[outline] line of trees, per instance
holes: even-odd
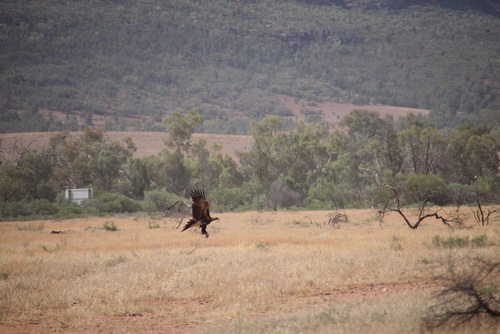
[[[359,109],[353,111],[341,120],[341,127],[330,133],[324,124],[299,122],[290,130],[279,117],[270,117],[252,123],[253,148],[247,152],[239,152],[238,162],[220,152],[220,146],[207,147],[206,141],[191,142],[192,133],[203,123],[203,117],[195,110],[171,115],[163,119],[167,132],[164,148],[159,154],[142,158],[134,158],[135,145],[129,138],[122,143],[108,140],[105,132],[99,128],[86,128],[80,136],[64,131],[53,136],[48,147],[40,151],[25,147],[9,153],[10,158],[3,158],[0,167],[0,194],[2,216],[17,216],[17,211],[30,211],[29,203],[62,203],[62,192],[67,188],[92,187],[97,198],[86,204],[98,211],[103,205],[108,211],[110,205],[99,202],[98,197],[105,196],[121,204],[116,204],[116,211],[135,211],[144,209],[144,201],[154,202],[153,209],[160,209],[168,199],[186,198],[192,187],[207,187],[215,210],[274,209],[296,207],[331,209],[384,206],[397,189],[398,206],[424,202],[439,205],[481,205],[498,202],[500,191],[499,163],[500,137],[498,130],[466,123],[456,130],[438,130],[425,119],[409,114],[396,122],[390,117],[381,117],[378,113]],[[484,224],[484,212],[478,212],[478,218],[482,215]],[[109,193],[117,194],[111,198]]]

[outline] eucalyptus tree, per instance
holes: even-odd
[[[260,121],[251,121],[251,134],[254,140],[252,148],[249,152],[243,152],[239,153],[239,156],[242,167],[243,173],[250,177],[255,178],[265,187],[267,187],[278,177],[279,173],[275,162],[276,158],[276,145],[273,146],[273,140],[275,135],[279,132],[285,129],[282,119],[277,117],[267,117]]]
[[[74,188],[94,186],[96,193],[116,190],[120,182],[123,181],[123,169],[132,157],[135,147],[133,143],[129,138],[124,145],[117,141],[110,141],[107,137],[104,130],[97,128],[86,128],[81,135],[73,136],[68,132],[59,133],[50,138],[50,152],[54,159],[55,164],[53,174],[55,181],[55,186],[58,191],[63,190],[68,187]]]
[[[446,159],[444,154],[449,142],[433,125],[426,121],[418,118],[413,114],[410,113],[402,119],[403,126],[402,130],[397,134],[400,142],[403,160],[402,170],[406,174],[412,173],[419,174],[434,174],[442,171],[446,169]]]
[[[458,182],[466,184],[470,184],[480,177],[488,178],[489,177],[495,178],[498,174],[498,168],[500,161],[498,153],[500,150],[500,139],[498,135],[493,134],[488,126],[480,126],[474,127],[471,122],[466,122],[453,133],[450,138],[450,143],[446,151],[445,156],[447,163],[449,167],[446,174],[450,182]]]

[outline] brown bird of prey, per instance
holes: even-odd
[[[207,226],[214,220],[219,220],[219,217],[211,217],[209,211],[209,204],[206,200],[204,190],[194,189],[191,192],[192,202],[192,217],[183,227],[182,232],[194,226],[197,227],[201,227],[201,233],[207,238],[210,236],[206,230]]]

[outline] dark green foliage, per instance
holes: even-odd
[[[278,116],[252,122],[253,147],[247,152],[240,152],[238,162],[221,152],[221,145],[207,146],[205,141],[190,142],[194,126],[202,121],[193,111],[164,119],[168,125],[167,148],[158,154],[138,159],[132,157],[136,147],[130,139],[126,139],[124,144],[110,141],[103,130],[87,128],[80,135],[64,132],[51,136],[49,148],[38,151],[28,149],[5,153],[15,158],[5,160],[0,166],[0,201],[3,219],[42,216],[70,217],[81,215],[145,211],[152,212],[164,212],[174,203],[181,203],[193,188],[204,188],[209,192],[214,212],[218,211],[300,207],[319,209],[372,207],[401,213],[401,209],[411,204],[420,207],[418,223],[405,222],[412,228],[416,228],[423,219],[434,218],[447,224],[463,224],[463,217],[446,215],[440,211],[428,214],[427,209],[434,205],[472,205],[477,208],[472,210],[479,225],[487,225],[498,210],[497,204],[500,197],[500,179],[494,166],[498,166],[500,156],[489,145],[498,145],[498,133],[484,127],[465,126],[454,131],[438,130],[422,119],[409,115],[399,121],[401,131],[397,131],[393,120],[365,110],[354,110],[341,121],[342,128],[331,132],[324,124],[298,122],[292,128]],[[74,187],[92,187],[95,198],[83,202],[81,206],[68,203],[61,197],[68,184]],[[471,179],[468,168],[453,168],[459,159],[468,163],[468,159],[482,164],[478,170],[483,174]],[[468,151],[477,155],[473,158],[459,155],[472,139],[476,145]],[[49,201],[58,193],[56,205]],[[143,208],[137,201],[144,199]]]
[[[75,203],[61,203],[57,205],[59,211],[57,215],[57,216],[61,218],[73,218],[83,214],[84,212],[83,208],[79,205]]]
[[[471,246],[474,247],[483,247],[488,246],[487,235],[482,234],[477,236],[476,236],[469,240],[468,236],[464,238],[460,237],[453,237],[443,238],[437,235],[433,237],[432,242],[432,246],[439,248],[459,248]]]
[[[158,190],[149,191],[144,193],[144,201],[143,208],[148,212],[166,212],[169,206],[179,200],[179,196],[174,195],[174,194],[163,191]]]
[[[443,205],[449,202],[448,199],[447,188],[444,179],[437,175],[431,174],[429,175],[411,174],[406,178],[405,191],[407,197],[408,203],[417,203],[427,201],[439,205]]]
[[[273,1],[261,0],[246,2],[220,0],[206,1],[65,1],[47,0],[42,7],[37,1],[16,0],[0,2],[0,102],[0,132],[72,130],[92,125],[92,115],[114,114],[105,127],[118,130],[132,124],[137,130],[160,129],[151,120],[161,121],[162,116],[173,111],[200,108],[200,113],[207,121],[203,130],[240,133],[248,129],[248,120],[271,115],[287,116],[291,112],[278,103],[274,95],[286,95],[311,101],[338,99],[361,103],[376,103],[433,109],[432,118],[443,126],[455,125],[465,119],[483,123],[486,118],[476,116],[489,114],[488,123],[499,108],[498,79],[498,17],[485,12],[456,9],[489,9],[488,5],[471,5],[471,1],[462,1],[457,5],[420,7],[410,5],[428,3],[420,1],[368,1]],[[48,109],[71,113],[75,111],[82,116],[78,121],[70,118],[61,121],[53,117],[43,117],[39,111]],[[149,116],[137,121],[129,121],[133,115]],[[309,117],[311,121],[319,121],[320,113]],[[363,10],[371,7],[384,10]],[[15,110],[28,111],[18,115]]]
[[[432,245],[437,248],[458,248],[465,247],[469,246],[470,242],[468,237],[463,238],[459,237],[449,237],[445,239],[441,237],[437,235],[433,237],[432,241]]]
[[[58,206],[51,203],[48,200],[42,199],[43,200],[23,201],[14,202],[7,206],[6,205],[5,216],[18,217],[44,217],[48,216],[55,215],[59,212]]]
[[[59,211],[58,207],[52,204],[47,200],[46,199],[43,199],[39,200],[35,200],[30,202],[30,210],[32,215],[54,215],[59,212]]]
[[[99,212],[110,213],[122,213],[126,212],[131,213],[143,210],[140,204],[129,198],[125,196],[120,194],[111,193],[107,193],[102,195],[97,198],[90,200],[84,204],[84,207],[93,207],[97,208]]]
[[[483,234],[472,238],[471,241],[471,245],[474,247],[483,247],[487,245],[488,244],[487,239],[487,235]]]

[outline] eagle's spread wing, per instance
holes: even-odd
[[[193,226],[199,226],[201,225],[200,221],[194,220],[196,219],[192,219],[188,221],[184,226],[182,230],[183,231],[187,230],[188,229]]]
[[[191,191],[192,202],[193,200],[192,207],[192,214],[195,221],[210,221],[209,205],[205,198],[205,194],[203,190],[195,189]]]

